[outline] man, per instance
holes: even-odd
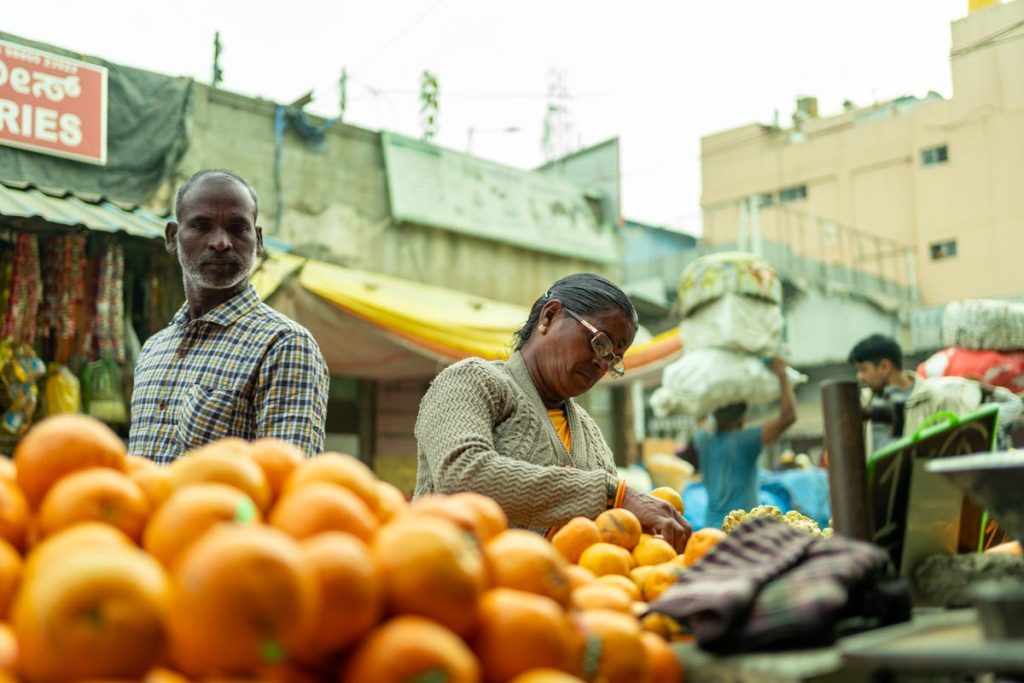
[[[694,446],[699,456],[700,467],[708,496],[708,511],[704,526],[720,528],[727,513],[737,509],[749,510],[759,504],[758,461],[762,448],[782,435],[796,421],[794,392],[786,374],[786,363],[776,356],[770,364],[778,379],[781,397],[779,415],[760,426],[744,429],[747,403],[732,404],[714,412],[715,433],[702,430],[695,435]]]
[[[186,301],[168,326],[146,341],[136,364],[129,451],[165,465],[191,449],[224,437],[276,437],[294,444],[312,455],[323,451],[329,376],[320,348],[306,329],[262,303],[248,279],[257,256],[263,254],[262,229],[257,225],[258,197],[248,183],[233,171],[214,169],[197,172],[182,185],[176,197],[175,220],[166,224],[166,251],[177,256],[182,270]]]
[[[876,333],[858,342],[850,352],[849,360],[856,368],[858,381],[865,386],[865,416],[873,421],[867,451],[874,452],[894,440],[913,434],[929,416],[939,412],[950,412],[959,415],[977,410],[982,403],[993,402],[1000,405],[999,427],[1003,427],[1019,417],[1021,409],[1021,399],[1005,389],[989,387],[960,377],[922,378],[902,370],[902,350],[894,339]]]

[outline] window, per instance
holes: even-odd
[[[805,199],[807,195],[807,190],[806,185],[800,185],[780,190],[779,195],[779,199],[780,203],[784,203],[801,199]]]
[[[922,165],[933,165],[948,162],[948,149],[947,145],[942,145],[922,150],[921,157]]]
[[[956,240],[950,240],[948,241],[934,243],[930,245],[931,260],[940,260],[957,256],[957,244]]]

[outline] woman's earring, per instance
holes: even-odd
[[[542,334],[546,333],[547,328],[546,325],[541,325],[539,329],[540,333]]]

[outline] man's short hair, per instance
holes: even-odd
[[[176,220],[180,218],[180,206],[187,192],[197,183],[207,177],[223,177],[239,183],[249,192],[254,204],[254,220],[258,217],[259,207],[258,195],[249,183],[238,173],[229,169],[213,168],[198,171],[187,179],[178,189],[175,202],[175,216]]]
[[[897,370],[902,370],[903,356],[900,345],[892,338],[880,334],[876,334],[863,339],[854,346],[849,355],[849,362],[854,365],[858,363],[867,362],[878,364],[883,360],[889,360]]]

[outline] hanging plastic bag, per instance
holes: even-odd
[[[103,359],[85,365],[82,372],[83,408],[85,413],[112,425],[128,424],[128,413],[124,387],[124,376],[122,368],[111,359]]]
[[[44,395],[44,409],[46,415],[55,415],[63,413],[76,413],[81,411],[82,404],[81,397],[81,388],[79,380],[65,365],[58,363],[49,363]]]
[[[38,404],[38,388],[35,382],[45,374],[45,366],[28,345],[15,346],[6,341],[0,342],[0,411],[0,431],[10,435],[18,436],[24,433],[31,424]]]

